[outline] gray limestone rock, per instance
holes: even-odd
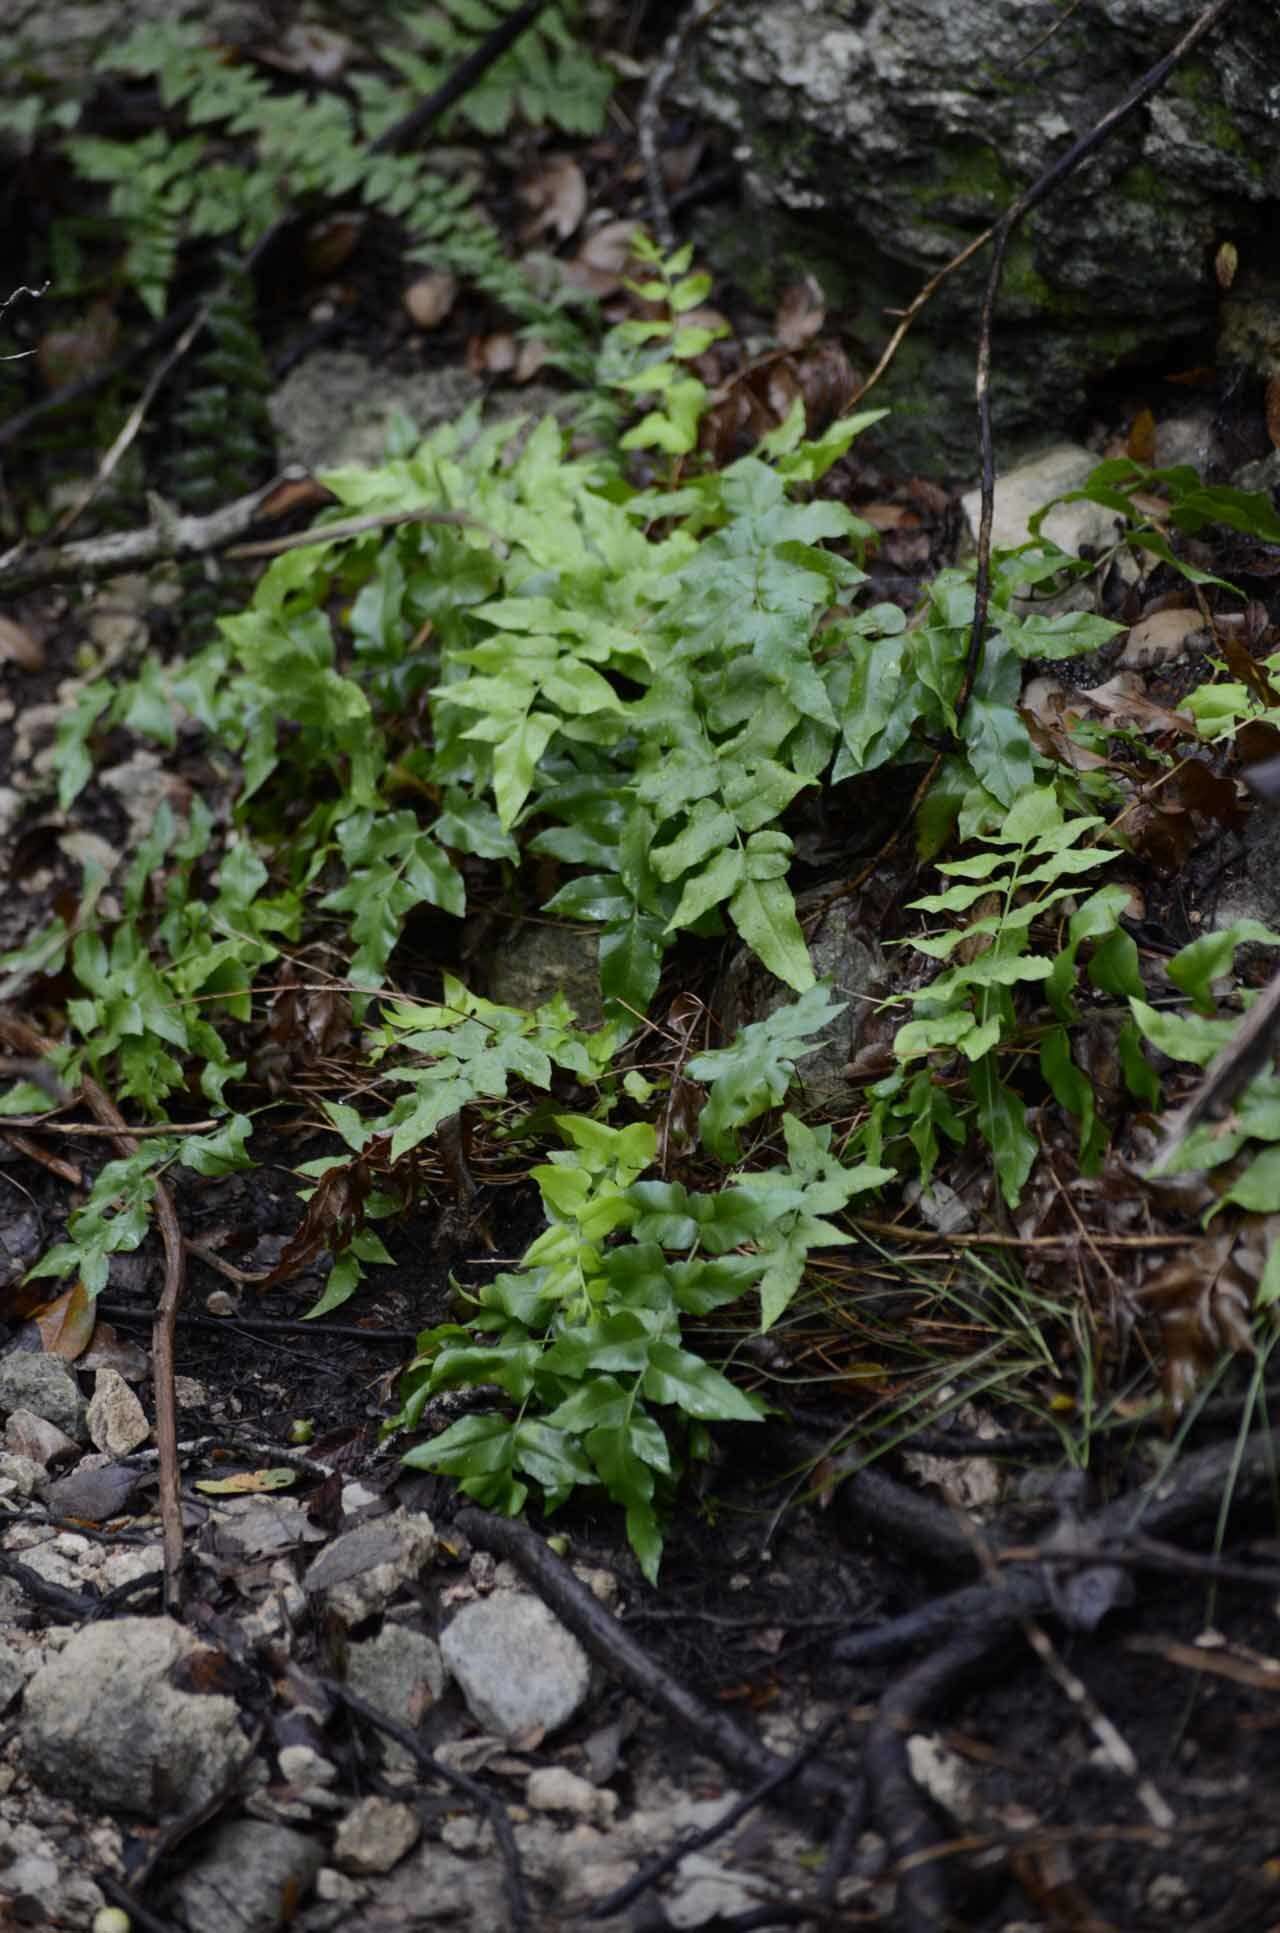
[[[78,1454],[78,1445],[53,1423],[27,1409],[17,1408],[10,1413],[4,1428],[4,1446],[10,1453],[30,1459],[47,1469],[59,1462],[65,1462]]]
[[[849,1099],[848,1065],[854,1057],[867,1021],[882,991],[886,964],[873,932],[868,932],[857,899],[836,899],[811,928],[807,926],[808,900],[818,905],[825,895],[821,891],[798,902],[814,974],[831,985],[831,999],[845,1002],[844,1010],[812,1039],[813,1049],[798,1055],[791,1102],[803,1111],[839,1106]],[[763,1020],[795,999],[793,992],[767,972],[752,953],[743,948],[733,955],[717,987],[715,1003],[727,1043],[742,1026]]]
[[[445,1670],[439,1645],[427,1634],[407,1625],[387,1620],[376,1637],[348,1646],[345,1677],[350,1689],[378,1711],[413,1730],[444,1692]],[[411,1755],[394,1740],[383,1739],[382,1748],[386,1768],[397,1773],[417,1771]]]
[[[460,1608],[441,1636],[441,1650],[446,1666],[456,1680],[473,1715],[487,1730],[504,1737],[556,1730],[574,1716],[590,1690],[591,1668],[586,1652],[541,1600],[524,1591],[502,1591]]]
[[[220,1828],[206,1854],[182,1877],[175,1890],[175,1904],[191,1933],[270,1933],[290,1919],[311,1888],[323,1859],[322,1845],[299,1832],[278,1825],[250,1820],[235,1820]]]
[[[26,1681],[28,1673],[26,1660],[21,1652],[4,1641],[0,1635],[0,1718]]]
[[[22,1751],[27,1768],[49,1790],[114,1809],[127,1809],[155,1821],[200,1804],[215,1794],[244,1755],[246,1743],[234,1700],[220,1694],[201,1695],[181,1690],[172,1678],[176,1667],[205,1648],[189,1631],[164,1617],[123,1619],[83,1627],[36,1673],[27,1686],[22,1713]]]
[[[91,1439],[99,1450],[118,1456],[126,1455],[140,1447],[150,1436],[150,1424],[140,1402],[123,1377],[113,1368],[105,1366],[97,1369],[94,1392],[87,1409],[87,1426]]]
[[[307,1594],[324,1596],[328,1612],[349,1627],[383,1609],[393,1596],[429,1562],[435,1549],[435,1532],[430,1518],[420,1513],[400,1512],[359,1525],[335,1539],[313,1562],[303,1579]]]
[[[68,1436],[82,1442],[86,1440],[86,1407],[73,1374],[59,1358],[45,1354],[14,1352],[0,1359],[0,1415],[6,1416],[17,1410],[27,1410],[49,1422]]]
[[[231,1499],[220,1503],[214,1515],[214,1540],[219,1554],[236,1561],[250,1561],[323,1541],[325,1533],[309,1519],[305,1504],[293,1498],[265,1495]]]
[[[370,1794],[359,1802],[342,1821],[335,1836],[334,1859],[340,1869],[359,1876],[389,1872],[415,1845],[421,1833],[421,1823],[413,1806]]]
[[[1255,919],[1274,930],[1280,930],[1280,811],[1271,805],[1254,807],[1245,825],[1243,872],[1221,895],[1215,911],[1214,925],[1223,928],[1243,919]]]
[[[7,1902],[24,1901],[23,1923],[65,1927],[89,1927],[104,1899],[98,1887],[69,1850],[64,1834],[42,1830],[36,1823],[0,1817],[0,1898]],[[21,1923],[6,1912],[4,1921],[15,1928]],[[38,1922],[32,1912],[38,1908]]]
[[[119,1462],[95,1457],[85,1459],[71,1472],[47,1486],[46,1501],[56,1514],[96,1523],[124,1513],[146,1479],[144,1474]]]
[[[488,997],[498,1002],[530,1011],[563,992],[580,1026],[594,1029],[603,1023],[603,1011],[599,980],[597,935],[580,927],[528,922],[512,934],[506,934],[482,963]]]

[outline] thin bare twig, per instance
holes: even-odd
[[[981,661],[991,589],[991,538],[994,508],[994,453],[990,401],[991,354],[994,313],[1008,244],[1021,220],[1077,169],[1084,159],[1107,140],[1124,119],[1158,90],[1174,67],[1218,24],[1235,0],[1212,0],[1180,40],[1136,82],[1123,98],[1016,199],[996,226],[992,259],[981,312],[976,383],[981,463],[981,505],[977,550],[974,613],[964,673],[954,709],[957,721],[963,716]]]
[[[1052,24],[1047,30],[1043,33],[1010,64],[1010,71],[1022,66],[1056,37],[1079,9],[1083,0],[1072,0],[1065,10]]]
[[[25,295],[37,300],[47,293],[51,283],[47,280],[39,289],[20,284],[0,304],[0,317],[2,317],[19,297]],[[8,362],[27,359],[36,353],[34,349],[20,351],[0,356],[0,362]]]
[[[644,167],[651,222],[656,239],[664,252],[669,253],[675,248],[675,234],[661,169],[658,147],[658,131],[662,97],[674,74],[689,36],[718,10],[724,0],[694,0],[666,41],[648,79],[637,117],[637,135]]]
[[[1083,1679],[1066,1665],[1041,1622],[1030,1608],[1019,1608],[1019,1620],[1024,1638],[1042,1665],[1095,1738],[1106,1763],[1131,1783],[1135,1796],[1152,1826],[1161,1831],[1171,1830],[1177,1817],[1149,1777],[1143,1773],[1131,1746],[1091,1694]],[[984,1536],[968,1514],[957,1508],[957,1516],[970,1535],[973,1548],[989,1584],[998,1592],[1001,1579],[999,1567]],[[1067,1526],[1073,1534],[1079,1529],[1078,1519],[1067,1517]],[[1052,1565],[1053,1538],[1049,1538],[1045,1554]],[[1064,1547],[1074,1554],[1070,1540]]]
[[[1173,1116],[1147,1169],[1148,1176],[1159,1176],[1195,1126],[1225,1112],[1233,1098],[1273,1057],[1280,1032],[1280,974],[1276,975],[1238,1024],[1229,1042],[1219,1051],[1189,1101]]]
[[[999,1248],[1022,1250],[1051,1250],[1074,1247],[1077,1237],[1069,1234],[1024,1237],[984,1231],[953,1233],[915,1228],[898,1222],[885,1222],[872,1217],[856,1216],[851,1223],[856,1229],[891,1240],[934,1247]],[[1099,1248],[1138,1249],[1186,1246],[1186,1234],[1112,1235],[1097,1233],[1088,1235],[1090,1244]]]
[[[981,315],[976,382],[981,460],[981,503],[973,619],[964,672],[954,709],[959,724],[977,676],[989,607],[991,533],[994,504],[994,462],[989,390],[993,316],[1008,241],[1020,220],[1065,179],[1133,109],[1157,90],[1174,66],[1217,24],[1234,0],[1214,0],[1179,42],[1137,82],[1127,95],[1028,188],[998,220],[934,275],[906,310],[873,372],[845,402],[846,410],[858,404],[888,368],[914,319],[942,282],[994,238],[995,248]],[[823,899],[815,910],[816,918],[832,904],[857,892],[897,849],[935,779],[946,754],[936,751],[896,829],[857,874]]]
[[[422,1772],[471,1799],[489,1820],[501,1856],[512,1933],[523,1933],[532,1923],[520,1855],[507,1809],[500,1799],[478,1781],[443,1762],[412,1730],[385,1715],[336,1679],[321,1677],[318,1681],[323,1690],[364,1723],[395,1741],[418,1765]]]
[[[412,523],[474,528],[484,532],[506,556],[507,545],[499,533],[466,511],[425,506],[409,510],[369,513],[273,538],[237,545],[226,553],[229,558],[240,560],[274,556],[294,549],[320,546],[327,543]]]
[[[211,303],[206,301],[183,331],[178,341],[149,377],[142,394],[99,464],[94,478],[74,504],[69,507],[55,526],[52,535],[60,541],[98,495],[139,433],[149,408],[160,388],[190,348],[207,321]]]
[[[79,1122],[60,1122],[43,1115],[0,1117],[0,1133],[15,1127],[36,1129],[45,1134],[59,1134],[74,1138],[115,1138],[118,1130],[109,1126]],[[209,1131],[225,1125],[221,1120],[209,1119],[190,1123],[156,1123],[132,1126],[128,1132],[136,1139],[175,1136],[180,1137]]]
[[[711,1825],[682,1839],[651,1860],[612,1893],[594,1903],[585,1916],[590,1919],[610,1918],[620,1913],[681,1863],[683,1859],[713,1844],[794,1777],[802,1765],[810,1761],[847,1721],[847,1714],[842,1711],[829,1718],[779,1770],[762,1779],[718,1817]],[[865,1812],[865,1789],[860,1786],[850,1801],[849,1816],[855,1819],[855,1834]]]

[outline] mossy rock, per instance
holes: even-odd
[[[719,210],[702,240],[717,263],[766,307],[800,268],[816,271],[856,362],[872,367],[902,307],[1098,120],[1197,16],[1194,0],[1098,0],[1085,30],[1044,0],[958,0],[946,9],[909,0],[752,0],[707,22],[683,80],[684,99],[732,130],[747,189],[739,221]],[[991,398],[1002,459],[1075,424],[1099,388],[1121,368],[1155,375],[1212,359],[1224,297],[1213,268],[1221,241],[1235,242],[1243,281],[1268,278],[1280,208],[1280,156],[1266,104],[1280,86],[1280,43],[1271,9],[1242,10],[1018,226],[1007,255],[995,333]],[[897,464],[944,476],[974,471],[974,363],[986,252],[944,282],[916,322],[875,398],[895,410],[881,437]]]

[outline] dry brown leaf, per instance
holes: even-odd
[[[1280,728],[1260,720],[1247,720],[1236,731],[1236,748],[1242,767],[1247,767],[1259,762],[1280,757]]]
[[[1273,447],[1280,448],[1280,377],[1273,375],[1266,384],[1264,395],[1265,418],[1268,435]]]
[[[388,1135],[375,1135],[360,1155],[323,1175],[307,1203],[302,1223],[287,1244],[276,1265],[260,1283],[264,1293],[308,1265],[327,1249],[336,1253],[348,1244],[353,1234],[363,1228],[365,1205],[374,1181],[376,1164],[384,1159],[389,1145]]]
[[[968,933],[955,948],[952,958],[958,966],[967,966],[991,949],[994,940],[990,933]],[[969,918],[971,923],[1000,913],[1002,902],[999,894],[987,893],[976,901],[970,911]]]
[[[514,379],[517,384],[524,384],[532,380],[546,365],[548,353],[547,343],[540,337],[532,336],[523,338],[519,343],[514,370]]]
[[[799,349],[816,337],[824,326],[826,315],[825,300],[821,286],[813,275],[809,274],[802,280],[787,286],[781,297],[775,318],[775,333],[780,344],[787,349]]]
[[[1168,799],[1163,791],[1137,800],[1126,810],[1123,823],[1126,837],[1134,852],[1147,860],[1160,877],[1170,877],[1184,867],[1197,840],[1197,833],[1189,811]]]
[[[1129,498],[1131,505],[1160,529],[1165,529],[1169,516],[1169,504],[1165,498],[1151,491],[1136,490],[1131,493]]]
[[[708,329],[721,336],[732,334],[732,327],[723,312],[709,305],[703,305],[681,314],[680,323],[682,328],[695,327]]]
[[[1175,1417],[1182,1412],[1204,1374],[1223,1351],[1252,1355],[1255,1351],[1249,1322],[1255,1284],[1235,1258],[1236,1232],[1224,1232],[1189,1241],[1187,1252],[1159,1269],[1145,1281],[1133,1299],[1141,1310],[1159,1321],[1166,1353],[1165,1376],[1166,1399]]]
[[[1044,755],[1073,770],[1092,770],[1107,767],[1111,762],[1101,755],[1092,753],[1075,741],[1065,729],[1042,720],[1024,707],[1019,707],[1020,714],[1036,749]]]
[[[1152,412],[1148,407],[1137,412],[1130,426],[1126,443],[1126,453],[1131,460],[1147,466],[1155,462],[1157,438],[1156,423]]]
[[[1260,705],[1269,706],[1280,704],[1280,692],[1263,664],[1259,663],[1231,628],[1219,626],[1217,640],[1227,667],[1235,677],[1241,681]]]
[[[905,505],[875,501],[858,504],[857,515],[878,531],[886,532],[906,526],[916,528],[921,523],[918,514]]]
[[[498,331],[485,336],[474,336],[469,339],[466,352],[467,369],[476,376],[509,374],[516,368],[517,350],[515,335],[509,331]]]
[[[1127,668],[1148,669],[1167,663],[1198,648],[1205,635],[1204,620],[1197,609],[1161,609],[1145,616],[1131,628],[1118,663]]]
[[[802,387],[795,362],[790,357],[777,360],[763,372],[763,399],[775,422],[782,422],[788,416],[795,401],[803,396]]]
[[[350,259],[365,226],[365,216],[354,212],[343,212],[312,223],[306,233],[303,253],[306,270],[313,279],[323,280],[337,273]]]
[[[587,235],[578,249],[577,260],[596,270],[620,275],[627,268],[632,256],[632,244],[640,224],[633,218],[619,218],[603,224]]]
[[[516,191],[522,202],[533,211],[532,217],[520,229],[520,240],[527,242],[549,231],[560,241],[567,240],[579,227],[587,209],[587,189],[585,179],[576,161],[565,153],[548,156],[518,180]]]
[[[857,386],[857,378],[845,350],[839,342],[827,338],[812,344],[796,361],[806,408],[807,431],[810,436],[816,436],[839,416]]]
[[[297,1482],[297,1474],[292,1468],[266,1468],[253,1471],[245,1471],[221,1479],[198,1479],[193,1486],[203,1494],[240,1496],[270,1493],[290,1487]]]
[[[28,672],[37,672],[43,668],[45,660],[43,647],[28,629],[13,619],[0,615],[0,661],[9,662]]]
[[[423,330],[432,329],[445,319],[453,308],[458,292],[458,280],[448,270],[430,270],[419,277],[405,289],[402,299],[405,310],[416,327]]]
[[[887,560],[902,571],[912,570],[928,564],[931,553],[931,541],[928,533],[922,529],[900,528],[885,533],[884,554]]]
[[[1226,826],[1238,828],[1247,817],[1247,810],[1239,795],[1234,780],[1213,771],[1204,761],[1189,757],[1179,768],[1174,779],[1181,802],[1193,811],[1199,812]]]
[[[90,1344],[78,1361],[80,1370],[113,1368],[128,1382],[140,1381],[150,1374],[150,1358],[147,1351],[137,1342],[121,1336],[112,1324],[103,1319],[96,1323]]]
[[[340,988],[304,983],[292,962],[279,969],[268,1012],[267,1040],[258,1057],[257,1073],[277,1092],[285,1091],[295,1081],[297,1072],[339,1051],[351,1038],[351,1012],[349,999]]]
[[[87,1292],[78,1278],[71,1287],[54,1300],[31,1312],[31,1320],[39,1331],[44,1352],[70,1362],[82,1355],[93,1334],[96,1317],[96,1302]]]
[[[561,271],[567,280],[601,297],[606,297],[620,290],[629,274],[637,267],[632,258],[632,244],[639,225],[633,218],[619,218],[604,224],[592,231],[582,242],[574,259],[560,263]]]
[[[937,517],[945,515],[949,508],[952,500],[947,491],[939,484],[928,478],[917,477],[910,480],[906,487],[907,494],[926,515]]]
[[[1119,725],[1126,725],[1145,733],[1168,731],[1198,740],[1199,734],[1192,718],[1146,698],[1142,678],[1134,671],[1119,672],[1104,684],[1077,694],[1075,703],[1095,710]]]
[[[1230,289],[1234,282],[1238,267],[1238,251],[1236,245],[1228,240],[1220,245],[1215,256],[1215,275],[1220,287],[1224,290]]]
[[[699,426],[699,450],[710,457],[716,468],[722,468],[738,457],[747,454],[776,423],[765,404],[743,383],[734,387],[705,413]]]
[[[1255,651],[1270,647],[1280,636],[1280,627],[1272,627],[1267,605],[1261,599],[1250,599],[1240,616],[1242,641],[1249,650]],[[1216,620],[1221,624],[1222,614]]]
[[[263,519],[276,519],[300,510],[324,507],[337,501],[333,493],[315,479],[309,476],[297,479],[287,479],[274,488],[259,506],[259,516]]]

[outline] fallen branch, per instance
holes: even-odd
[[[293,465],[268,484],[203,516],[180,514],[158,497],[150,497],[153,521],[143,528],[106,534],[64,546],[30,549],[19,545],[0,557],[0,595],[76,580],[100,580],[131,569],[181,557],[210,555],[227,548],[251,528],[282,482],[297,482],[305,473]]]
[[[522,1525],[468,1506],[459,1513],[454,1522],[473,1544],[511,1560],[582,1646],[617,1679],[682,1727],[699,1745],[735,1775],[755,1781],[773,1780],[786,1771],[789,1783],[813,1803],[849,1805],[856,1795],[857,1781],[829,1766],[803,1765],[796,1769],[728,1715],[712,1710],[683,1685],[657,1668],[655,1662],[534,1532]]]
[[[1233,1441],[1186,1458],[1148,1485],[1097,1510],[1074,1525],[1073,1544],[1056,1553],[1050,1545],[1041,1564],[1013,1563],[990,1581],[959,1589],[881,1627],[852,1634],[832,1647],[839,1663],[862,1665],[929,1643],[941,1647],[901,1677],[884,1695],[866,1742],[864,1763],[870,1787],[873,1814],[898,1863],[900,1923],[909,1933],[946,1924],[948,1906],[945,1880],[932,1843],[932,1821],[912,1778],[907,1753],[907,1737],[971,1676],[991,1668],[1019,1636],[1029,1637],[1034,1618],[1062,1611],[1062,1594],[1055,1589],[1055,1570],[1064,1559],[1068,1565],[1096,1546],[1111,1563],[1113,1542],[1121,1553],[1141,1521],[1151,1537],[1165,1536],[1270,1492],[1280,1445],[1280,1432],[1263,1432],[1241,1448]]]
[[[987,1665],[996,1646],[1005,1642],[1010,1626],[1004,1623],[996,1633],[989,1629],[963,1630],[937,1652],[895,1683],[884,1695],[865,1739],[863,1761],[870,1789],[872,1815],[897,1867],[898,1896],[895,1923],[906,1933],[935,1933],[951,1922],[945,1876],[941,1861],[930,1857],[936,1837],[930,1812],[912,1775],[907,1746],[909,1738],[942,1700],[955,1692],[965,1676]]]

